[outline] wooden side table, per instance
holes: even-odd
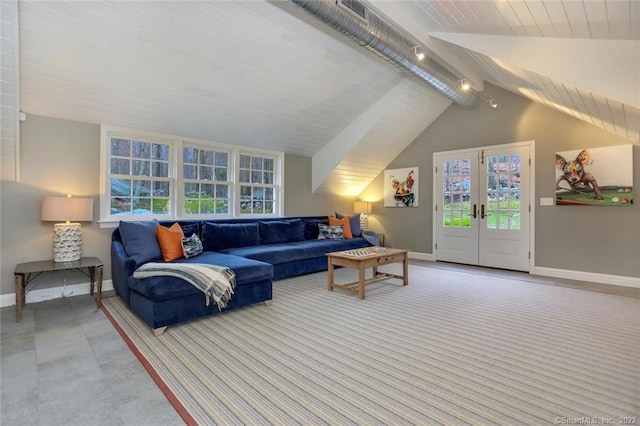
[[[103,263],[98,257],[84,257],[77,261],[67,262],[54,262],[53,260],[37,261],[18,264],[14,271],[16,291],[16,321],[20,322],[22,318],[22,310],[25,304],[26,294],[26,286],[43,273],[67,270],[77,270],[87,275],[90,279],[90,294],[94,295],[94,285],[97,290],[96,303],[97,307],[101,308],[103,268]],[[83,270],[85,267],[88,271],[88,273]]]

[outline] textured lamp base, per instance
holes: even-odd
[[[366,230],[368,230],[368,215],[363,213],[361,213],[360,216],[360,223],[361,229]]]
[[[78,223],[63,223],[54,225],[53,253],[54,257],[54,262],[67,262],[80,260],[82,256],[82,244],[81,225]]]

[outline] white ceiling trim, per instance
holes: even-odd
[[[403,151],[447,108],[451,105],[453,101],[434,90],[414,79],[405,81],[408,90],[404,90],[393,102],[389,108],[353,148],[343,158],[338,158],[339,162],[314,193],[333,193],[352,196],[357,196]]]
[[[640,40],[592,40],[557,38],[527,37],[511,37],[488,35],[453,33],[432,33],[431,36],[516,66],[566,83],[587,92],[598,93],[604,97],[640,109]]]
[[[409,90],[408,81],[402,80],[394,86],[385,94],[354,120],[337,135],[320,149],[312,158],[312,191],[315,191],[323,183],[326,178],[336,167],[339,163],[341,159],[353,149],[380,119],[394,104],[395,100],[401,96],[407,90]]]

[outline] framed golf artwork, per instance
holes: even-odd
[[[633,145],[621,145],[608,147],[584,149],[569,151],[557,152],[555,156],[556,169],[556,205],[607,206],[630,206],[634,204],[633,179]]]

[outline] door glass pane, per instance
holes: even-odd
[[[443,197],[442,201],[443,217],[443,221],[442,225],[446,227],[471,227],[471,222],[470,218],[471,214],[471,187],[472,183],[471,176],[471,159],[456,159],[458,160],[444,161],[442,165],[443,175]]]
[[[451,227],[451,218],[452,214],[451,211],[444,211],[443,214],[443,226],[447,227]]]
[[[520,177],[521,163],[519,154],[506,154],[508,155],[490,156],[487,157],[487,227],[494,229],[505,229],[520,230],[520,211],[521,207],[520,196]]]
[[[509,229],[515,230],[519,230],[520,228],[520,214],[519,212],[517,213],[510,213]]]
[[[496,229],[497,227],[497,216],[495,212],[496,211],[490,211],[490,210],[486,212],[485,220],[486,219],[487,228],[492,229]]]

